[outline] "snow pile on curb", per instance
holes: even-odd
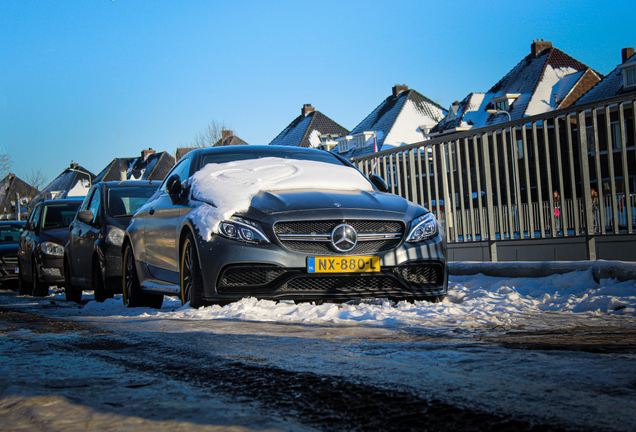
[[[119,297],[102,303],[88,302],[80,312],[84,315],[112,315],[126,317],[156,317],[170,319],[209,320],[235,320],[306,324],[317,324],[432,327],[473,329],[503,326],[510,328],[519,327],[527,315],[549,314],[582,319],[606,319],[621,318],[633,321],[636,316],[636,281],[619,282],[614,279],[604,279],[596,283],[590,270],[538,278],[498,278],[481,275],[450,277],[448,298],[442,303],[417,302],[413,303],[404,302],[394,303],[385,299],[354,301],[343,304],[325,303],[321,305],[310,303],[277,302],[252,298],[246,298],[222,307],[217,305],[193,309],[188,305],[182,306],[177,299],[166,296],[161,310],[126,308]]]

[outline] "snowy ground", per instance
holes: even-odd
[[[379,326],[409,326],[440,330],[475,329],[539,330],[556,326],[565,327],[575,326],[592,321],[599,325],[605,321],[613,325],[628,326],[636,324],[636,281],[619,282],[613,279],[604,279],[597,283],[590,270],[538,278],[498,278],[481,275],[450,277],[448,298],[441,303],[417,302],[400,302],[396,304],[386,300],[353,301],[345,304],[325,304],[278,302],[249,298],[224,306],[212,306],[196,309],[181,305],[177,298],[165,297],[161,310],[143,309],[130,309],[122,305],[120,296],[102,303],[90,301],[77,314],[97,316],[116,316],[200,320],[233,320],[320,325],[325,324]],[[61,299],[63,294],[52,296]]]
[[[386,406],[403,407],[403,395],[423,404],[436,400],[460,410],[517,420],[539,417],[538,424],[574,430],[632,430],[636,417],[636,281],[594,280],[591,270],[539,278],[500,278],[481,275],[450,277],[448,298],[442,303],[369,301],[317,305],[304,303],[261,301],[250,298],[228,305],[194,309],[166,296],[161,310],[124,307],[120,297],[97,304],[86,291],[83,305],[66,302],[58,291],[43,299],[0,295],[0,307],[6,306],[16,319],[40,314],[60,321],[35,321],[31,333],[6,319],[4,331],[0,317],[0,356],[0,394],[4,395],[62,395],[66,400],[91,408],[89,416],[107,412],[164,421],[172,419],[202,423],[286,430],[335,430],[316,425],[339,412],[348,420],[338,430],[364,430],[347,402],[321,410],[317,404],[290,409],[300,401],[329,401],[332,391],[320,392],[318,383],[334,383],[350,390],[351,400],[368,401],[384,397],[377,406],[362,406],[361,412],[381,423]],[[563,341],[593,337],[594,349],[563,346]],[[33,414],[18,415],[17,426],[23,427]],[[33,368],[34,362],[67,367]],[[471,431],[471,416],[463,423]],[[549,338],[552,345],[546,349],[542,344]],[[61,326],[69,331],[50,333]],[[57,414],[46,410],[46,419]],[[17,408],[12,398],[4,401]],[[307,422],[308,415],[319,423]],[[613,342],[618,349],[606,349]],[[219,409],[208,409],[213,402]]]

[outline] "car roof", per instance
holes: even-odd
[[[236,146],[225,146],[197,149],[189,153],[193,154],[198,153],[203,155],[219,153],[240,153],[261,154],[275,157],[282,154],[291,154],[301,152],[309,154],[313,153],[320,154],[330,154],[336,157],[336,155],[325,150],[309,148],[290,146],[252,145],[240,145]]]
[[[149,187],[147,188],[154,187],[158,187],[161,183],[160,181],[138,180],[127,180],[123,181],[110,181],[97,183],[102,185],[107,188],[128,187]]]
[[[75,203],[77,202],[82,203],[84,199],[84,197],[79,197],[77,198],[72,198],[58,199],[46,200],[40,201],[44,204],[42,205],[53,204]]]

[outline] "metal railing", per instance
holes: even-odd
[[[621,234],[633,234],[636,225],[636,151],[634,147],[636,128],[634,117],[636,110],[636,95],[631,94],[604,100],[599,103],[577,106],[480,129],[453,134],[352,159],[353,163],[366,174],[376,173],[386,180],[392,192],[423,205],[432,211],[443,224],[449,243],[462,243],[488,240],[491,245],[491,259],[496,261],[496,243],[500,241],[583,236],[587,238],[589,259],[595,259],[594,237]]]

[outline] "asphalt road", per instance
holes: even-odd
[[[529,332],[498,330],[442,333],[430,328],[293,325],[214,320],[174,320],[139,317],[102,317],[78,316],[77,306],[63,302],[17,296],[13,291],[0,292],[0,430],[213,430],[356,431],[453,430],[457,431],[516,430],[633,430],[636,414],[636,328],[586,327]]]

